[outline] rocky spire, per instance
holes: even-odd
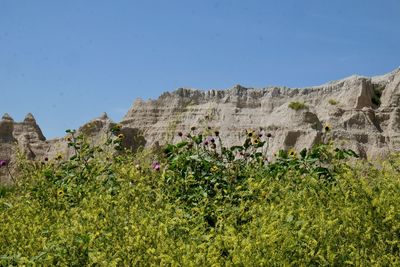
[[[2,118],[2,120],[7,121],[14,121],[12,117],[7,113],[5,113]]]
[[[105,120],[109,119],[109,118],[106,112],[104,112],[100,115],[99,119],[101,120]]]
[[[35,124],[36,124],[36,121],[32,113],[28,113],[25,117],[24,119],[24,123]]]
[[[14,121],[8,113],[5,113],[0,121],[0,143],[12,143],[14,140],[13,133],[14,125]]]

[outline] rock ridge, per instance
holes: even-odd
[[[317,86],[302,88],[293,88],[270,86],[260,89],[236,85],[229,89],[203,91],[190,88],[180,88],[174,91],[161,94],[159,98],[145,101],[137,98],[121,122],[123,134],[127,137],[124,146],[135,150],[142,146],[151,147],[178,140],[176,133],[180,131],[186,131],[193,126],[200,128],[210,127],[220,132],[225,144],[232,145],[242,143],[245,129],[263,129],[264,133],[273,134],[269,146],[269,155],[281,149],[309,147],[321,141],[324,126],[329,125],[332,129],[330,135],[338,143],[342,143],[354,150],[364,157],[382,157],[391,152],[400,152],[400,67],[387,74],[373,77],[366,77],[354,75],[344,79],[330,82]],[[46,140],[33,115],[29,113],[22,122],[15,122],[9,114],[5,114],[0,121],[0,159],[12,160],[15,156],[15,147],[20,148],[31,160],[41,160],[54,157],[60,152],[67,158],[71,153],[64,138]],[[86,135],[95,143],[100,143],[114,123],[105,113],[82,126],[78,130]],[[292,101],[305,104],[304,109],[294,110],[288,106]]]

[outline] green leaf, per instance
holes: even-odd
[[[177,144],[176,145],[177,148],[181,148],[187,145],[189,143],[187,141],[183,141]]]
[[[190,158],[190,159],[201,162],[203,160],[198,156],[200,155],[192,155],[188,157]]]
[[[201,143],[203,140],[203,136],[200,134],[198,135],[194,137],[193,136],[193,140],[194,140],[196,144],[201,144]]]
[[[13,207],[13,205],[7,202],[4,202],[2,203],[5,208],[8,209]]]
[[[263,154],[261,152],[257,152],[253,154],[254,159],[255,158],[262,157]]]
[[[230,150],[233,151],[238,150],[239,151],[243,151],[244,147],[243,149],[243,146],[234,146],[230,147]]]
[[[175,146],[171,144],[168,144],[164,149],[163,151],[166,156],[171,156],[173,153],[175,149]]]
[[[307,154],[307,150],[308,149],[304,148],[300,151],[300,155],[303,159],[306,158]]]
[[[259,144],[254,144],[253,146],[257,148],[263,147],[265,145],[266,141],[262,141],[262,142],[257,143]]]
[[[244,143],[243,145],[244,149],[248,149],[246,148],[250,147],[251,143],[251,139],[249,138],[247,138]]]

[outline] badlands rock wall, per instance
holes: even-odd
[[[12,172],[15,171],[15,163],[18,152],[25,154],[28,159],[40,161],[44,161],[46,158],[50,160],[60,154],[65,159],[72,155],[73,151],[69,149],[65,138],[61,138],[46,140],[41,130],[32,114],[29,113],[22,122],[15,122],[10,115],[5,114],[0,121],[0,160],[6,160],[11,163],[9,165]],[[95,143],[99,143],[101,139],[111,126],[112,122],[105,113],[103,115],[89,122],[81,127],[78,131],[82,132],[86,135]],[[0,168],[0,183],[5,183],[10,182],[10,178],[6,169],[7,168]]]
[[[220,131],[222,137],[226,144],[237,144],[243,141],[244,130],[263,128],[273,135],[270,146],[270,152],[291,147],[298,149],[311,146],[321,140],[323,126],[327,124],[331,125],[333,138],[352,148],[365,157],[386,155],[389,151],[398,151],[400,147],[399,139],[400,115],[399,111],[400,97],[400,69],[386,75],[370,78],[355,76],[342,80],[311,88],[295,89],[276,87],[270,87],[262,89],[246,88],[238,85],[228,90],[218,90],[202,91],[182,88],[170,93],[164,93],[156,100],[145,101],[137,100],[121,122],[124,127],[139,129],[145,137],[148,145],[174,140],[177,131],[187,131],[192,126],[209,126]],[[305,103],[308,108],[297,111],[289,108],[289,104],[295,101]]]
[[[123,132],[126,137],[123,145],[134,150],[141,146],[155,146],[177,140],[177,131],[187,131],[193,126],[200,128],[210,127],[219,131],[226,145],[240,144],[243,140],[246,129],[256,129],[263,128],[265,133],[271,133],[269,151],[270,155],[280,149],[309,147],[321,141],[324,125],[329,124],[332,128],[331,135],[337,142],[353,149],[364,157],[380,157],[400,150],[400,68],[388,74],[371,78],[355,76],[311,88],[293,89],[282,87],[271,87],[260,89],[246,88],[239,85],[227,90],[214,90],[204,91],[181,88],[175,91],[162,94],[158,99],[146,101],[136,100],[121,122]],[[0,159],[13,160],[17,149],[23,152],[32,160],[42,160],[47,157],[51,159],[61,152],[66,159],[71,153],[64,138],[46,140],[31,113],[21,122],[16,122],[6,113],[0,121]],[[84,133],[95,143],[100,143],[114,123],[104,114],[82,126],[78,131]],[[289,104],[294,101],[305,103],[308,108],[296,111],[290,108]],[[0,170],[0,177],[3,181],[7,180],[4,169]]]

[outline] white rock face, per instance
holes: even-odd
[[[158,99],[146,101],[136,100],[121,122],[123,126],[122,132],[125,136],[124,145],[135,150],[142,145],[147,147],[160,145],[178,140],[177,131],[188,132],[193,125],[202,130],[208,127],[219,131],[225,145],[242,144],[246,129],[263,129],[263,133],[271,133],[269,154],[274,154],[277,150],[292,148],[300,150],[321,141],[324,126],[328,124],[332,127],[331,136],[336,142],[354,150],[364,157],[380,157],[392,152],[400,152],[400,68],[390,73],[372,78],[356,76],[310,88],[294,89],[283,87],[271,87],[260,89],[246,88],[239,85],[227,90],[214,90],[204,91],[182,88],[172,92],[163,93]],[[44,137],[32,114],[28,114],[23,122],[16,122],[6,113],[0,121],[0,159],[13,160],[17,146],[31,159],[42,160],[47,157],[50,159],[61,152],[66,159],[71,153],[64,138],[48,140]],[[100,143],[114,123],[104,114],[82,126],[78,131],[84,133],[95,143]],[[289,107],[290,102],[302,102],[308,107],[297,111]],[[0,178],[4,179],[4,170],[0,170]]]
[[[400,115],[399,111],[400,97],[400,70],[398,69],[386,75],[370,78],[355,76],[311,88],[295,89],[272,87],[260,89],[246,88],[238,85],[228,90],[218,90],[202,91],[182,88],[170,93],[164,93],[156,100],[145,101],[137,100],[121,122],[126,127],[138,129],[146,139],[147,145],[175,141],[177,131],[188,131],[191,126],[208,127],[219,130],[225,144],[232,145],[242,143],[245,129],[257,129],[262,128],[272,134],[270,149],[271,154],[277,150],[291,148],[300,149],[311,146],[321,140],[324,125],[329,124],[332,128],[332,133],[333,138],[358,152],[365,157],[369,156],[373,157],[386,155],[389,151],[398,151],[400,147],[398,143]],[[305,104],[308,108],[296,111],[289,107],[290,102],[300,102]]]
[[[51,160],[60,154],[65,159],[74,154],[73,151],[67,147],[68,142],[63,138],[48,140],[45,138],[33,115],[29,113],[25,118],[23,122],[16,122],[6,113],[0,121],[0,160],[6,160],[11,163],[15,162],[17,151],[25,153],[28,159],[40,161]],[[102,114],[104,115],[89,122],[78,129],[78,132],[83,132],[94,143],[100,143],[104,137],[106,132],[108,132],[113,122],[108,118],[106,114]],[[1,167],[0,172],[0,183],[5,183],[10,182],[10,178],[6,169]],[[15,166],[14,164],[10,164],[10,168],[13,170]]]

